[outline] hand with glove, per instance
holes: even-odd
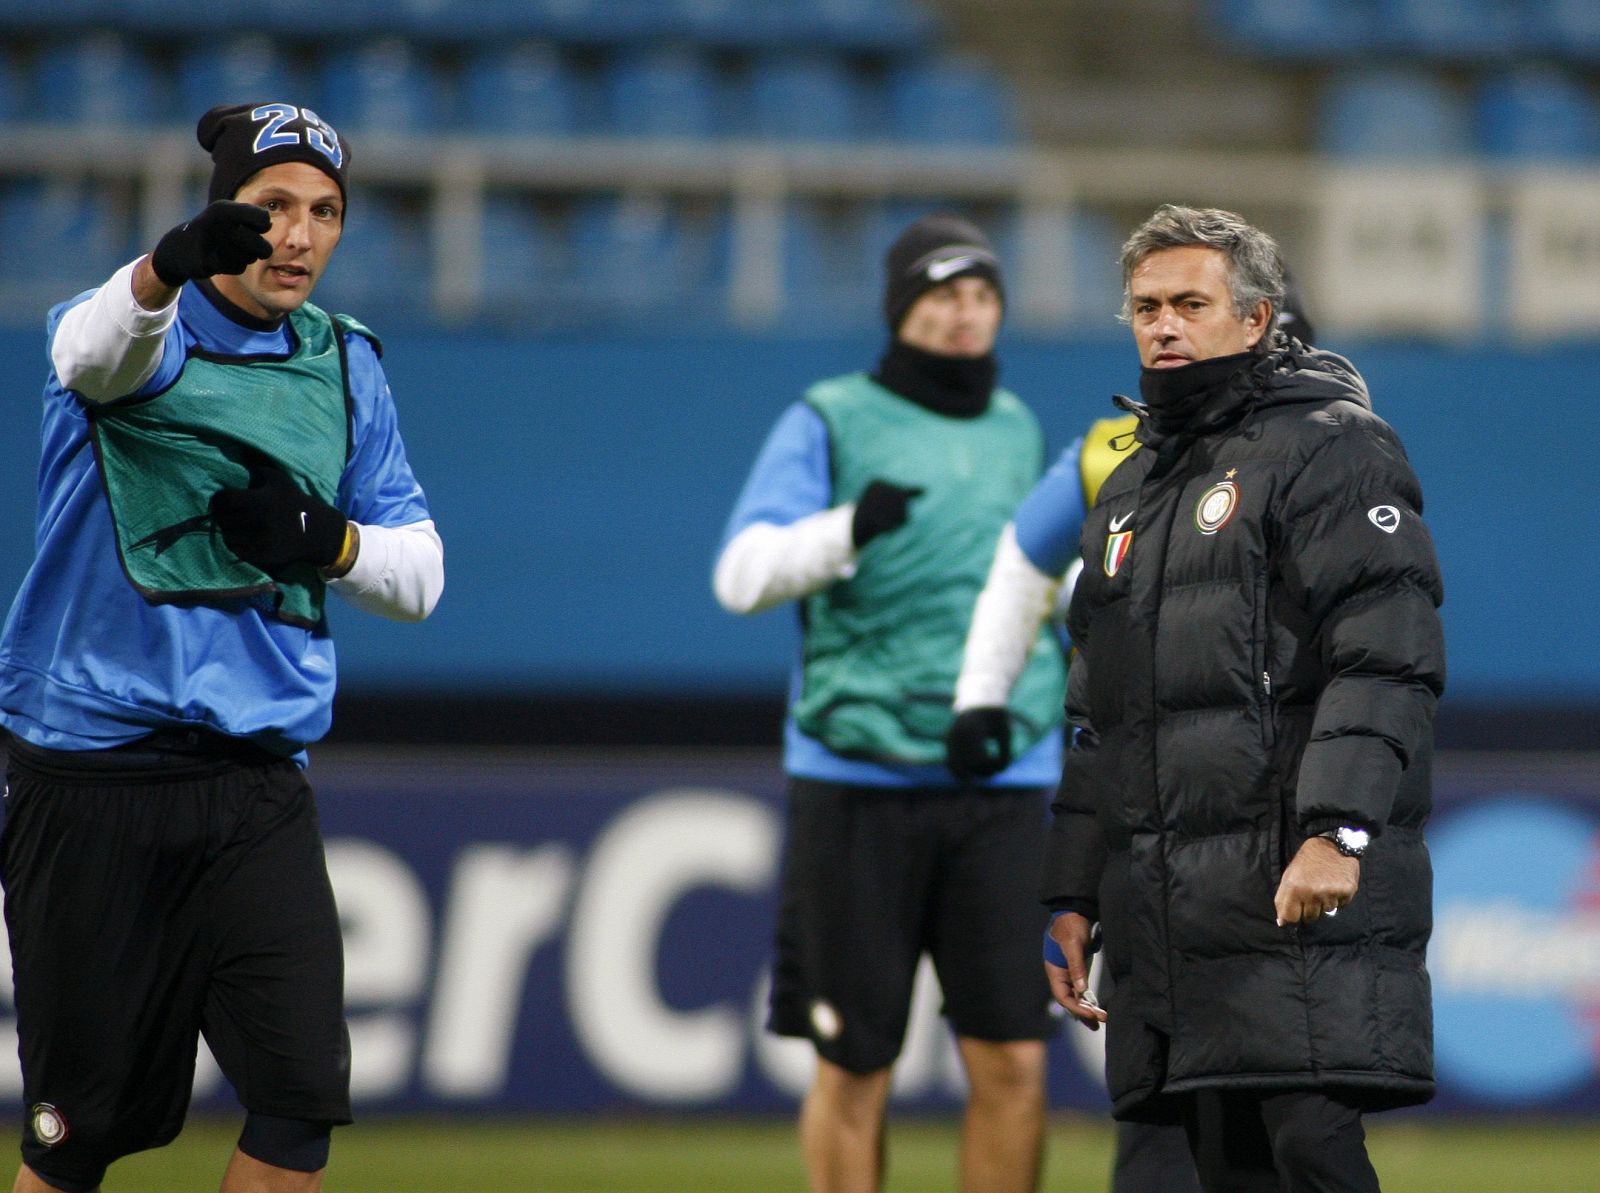
[[[864,548],[872,539],[903,526],[909,520],[909,503],[925,491],[919,487],[903,487],[881,480],[871,480],[857,501],[852,521],[852,539],[857,550]]]
[[[228,549],[244,561],[271,573],[297,561],[312,564],[331,574],[343,574],[354,560],[354,527],[339,510],[300,488],[282,468],[272,462],[257,462],[250,465],[250,482],[248,488],[224,488],[212,495],[208,510]]]
[[[945,737],[948,769],[958,778],[965,780],[988,778],[1006,769],[1012,761],[1011,720],[1008,710],[1003,707],[974,707],[958,713]]]
[[[150,256],[150,268],[164,285],[175,288],[192,279],[207,278],[219,274],[238,275],[254,262],[271,257],[273,248],[264,235],[271,227],[271,215],[263,208],[252,204],[220,200],[212,203],[195,217],[165,233]]]

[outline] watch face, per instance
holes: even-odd
[[[1366,849],[1370,840],[1370,835],[1367,830],[1349,827],[1342,827],[1337,830],[1337,843],[1342,850],[1358,855]]]

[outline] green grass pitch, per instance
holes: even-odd
[[[337,1132],[324,1193],[803,1193],[805,1182],[791,1123],[774,1119],[648,1118],[555,1119],[372,1119]],[[1555,1193],[1600,1193],[1600,1121],[1560,1124],[1428,1122],[1368,1119],[1370,1149],[1387,1193],[1502,1193],[1510,1188]],[[173,1146],[126,1159],[113,1168],[104,1186],[107,1193],[180,1193],[215,1189],[238,1127],[232,1122],[193,1121]],[[953,1190],[957,1123],[943,1118],[891,1121],[887,1193],[945,1193]],[[1105,1193],[1112,1133],[1103,1121],[1073,1116],[1053,1120],[1043,1193]]]

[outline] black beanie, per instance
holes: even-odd
[[[230,200],[253,174],[275,164],[298,161],[308,163],[328,174],[338,185],[342,198],[346,198],[346,171],[350,151],[336,132],[313,111],[278,101],[218,106],[202,115],[195,131],[200,145],[210,153],[214,163],[208,201]]]
[[[952,214],[940,213],[920,218],[904,230],[889,249],[886,259],[886,285],[884,309],[891,334],[897,335],[903,318],[917,299],[929,289],[961,276],[978,276],[989,280],[1003,294],[997,258],[985,233],[968,221]]]

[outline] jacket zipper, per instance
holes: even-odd
[[[1269,671],[1263,670],[1261,674],[1260,693],[1260,702],[1261,732],[1264,746],[1270,749],[1275,745],[1276,736],[1275,717],[1275,709],[1273,701],[1272,678]]]

